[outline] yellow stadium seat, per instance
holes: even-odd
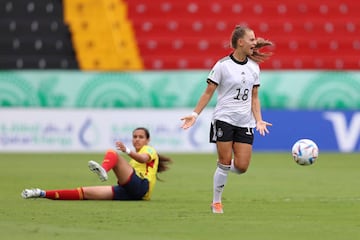
[[[119,0],[64,0],[64,17],[71,30],[73,43],[80,68],[85,70],[143,70],[143,65],[132,26],[127,17],[127,5],[123,2]]]

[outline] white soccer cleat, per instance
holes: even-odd
[[[103,167],[96,162],[92,160],[91,159],[88,163],[88,166],[91,171],[97,174],[100,180],[102,181],[106,181],[108,180],[108,176],[107,173]]]
[[[24,199],[33,198],[39,198],[44,196],[45,195],[43,190],[37,188],[35,189],[26,189],[22,191],[21,195]]]

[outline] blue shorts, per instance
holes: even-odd
[[[141,178],[136,174],[134,170],[129,180],[126,184],[122,185],[116,185],[112,187],[114,195],[113,200],[142,200],[145,195],[148,191],[149,189],[149,181],[146,179]]]

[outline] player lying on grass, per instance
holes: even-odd
[[[121,141],[116,142],[116,148],[125,153],[132,159],[129,162],[114,150],[108,150],[101,165],[94,161],[89,161],[88,165],[90,170],[98,175],[101,181],[105,181],[109,178],[107,173],[112,169],[117,178],[117,184],[112,186],[95,186],[81,187],[73,189],[49,190],[42,190],[38,188],[22,190],[21,196],[26,199],[31,198],[44,198],[56,200],[150,200],[157,178],[157,173],[168,169],[168,165],[172,160],[169,158],[159,155],[154,148],[148,145],[150,140],[150,133],[146,128],[140,127],[133,130],[132,142],[136,151],[132,151]]]

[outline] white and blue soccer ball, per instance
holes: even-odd
[[[293,144],[292,151],[292,155],[295,162],[300,165],[312,165],[317,159],[319,154],[319,150],[317,144],[313,141],[309,139],[301,139],[297,141]]]

